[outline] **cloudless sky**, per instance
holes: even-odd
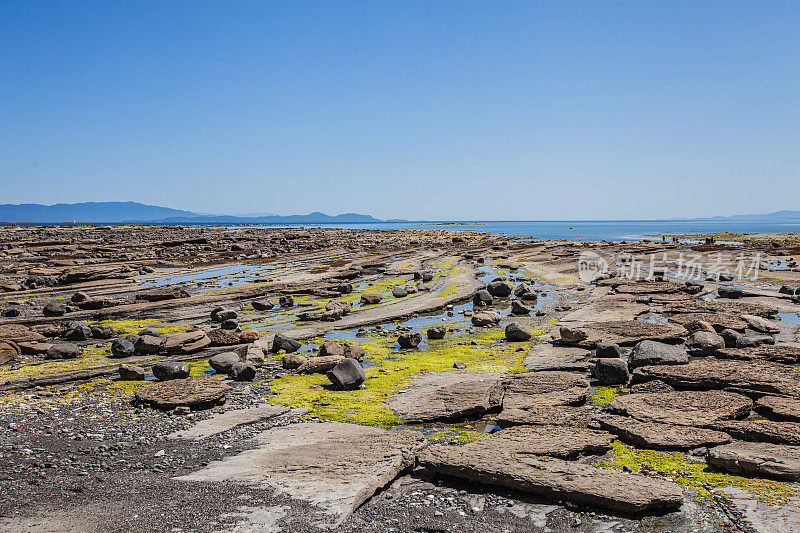
[[[800,209],[800,2],[679,1],[421,2],[185,1],[0,1],[0,204],[130,200],[207,213],[366,213],[381,218],[436,219],[602,219],[712,216]]]

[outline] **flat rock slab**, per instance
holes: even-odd
[[[379,489],[390,483],[398,474],[414,465],[416,453],[425,446],[426,440],[421,433],[413,431],[387,431],[375,428],[334,422],[319,423],[301,423],[267,430],[257,437],[262,446],[216,462],[197,472],[176,478],[185,481],[227,481],[248,483],[272,488],[281,493],[317,506],[323,514],[321,525],[336,527]]]
[[[763,396],[756,401],[756,409],[760,412],[771,418],[782,420],[787,420],[800,421],[800,399],[788,397],[772,396]]]
[[[789,446],[776,444],[752,442],[737,442],[713,448],[708,453],[706,460],[710,465],[735,474],[795,481],[800,479],[800,446]]]
[[[167,438],[187,440],[200,440],[229,430],[239,426],[277,417],[289,412],[290,408],[278,405],[267,404],[262,406],[227,411],[223,413],[216,414],[204,420],[199,421],[189,429],[173,433]]]
[[[621,346],[632,346],[643,340],[650,340],[672,344],[678,344],[682,342],[682,337],[688,335],[687,330],[681,325],[669,323],[663,323],[630,320],[626,321],[611,321],[588,324],[579,328],[586,333],[587,338],[579,343],[579,346],[591,349],[599,342],[615,343]]]
[[[796,422],[780,422],[765,420],[743,420],[741,421],[731,421],[721,422],[714,425],[714,429],[728,433],[736,438],[748,441],[765,442],[781,444],[800,445],[800,423]]]
[[[427,449],[420,457],[420,462],[424,467],[439,473],[482,483],[507,487],[549,498],[585,505],[602,507],[625,513],[640,513],[675,508],[681,505],[683,498],[681,487],[674,483],[632,474],[619,473],[606,469],[549,457],[534,456],[526,454],[507,454],[494,449],[467,450],[463,447],[448,446]]]
[[[601,428],[618,436],[621,440],[636,446],[653,449],[687,449],[705,446],[715,446],[731,442],[732,438],[725,433],[708,429],[696,428],[688,429],[684,426],[654,422],[644,422],[632,418],[614,415],[603,414],[594,416],[594,420],[598,422]]]
[[[493,373],[476,373],[454,371],[417,374],[406,390],[401,392],[387,404],[394,410],[401,419],[407,422],[420,422],[463,418],[481,415],[490,409],[499,408],[502,402],[504,376]]]
[[[573,347],[553,345],[549,343],[538,343],[533,348],[530,354],[525,359],[523,363],[524,367],[530,371],[575,371],[584,372],[589,370],[589,359],[592,354],[585,349]]]
[[[461,447],[464,452],[469,453],[485,451],[494,451],[504,454],[518,454],[541,455],[564,458],[570,458],[582,453],[604,453],[616,438],[613,434],[583,427],[575,427],[552,425],[540,425],[536,426],[518,426],[503,430]]]
[[[615,397],[611,402],[612,409],[624,413],[639,420],[684,426],[707,426],[723,420],[741,418],[749,414],[753,405],[751,399],[738,394],[722,391],[677,391],[660,393],[638,393]]]
[[[796,364],[800,359],[800,347],[776,344],[776,345],[763,344],[756,347],[742,348],[725,348],[716,352],[715,357],[728,359],[751,360],[763,360],[787,364]]]
[[[230,386],[218,379],[206,377],[189,378],[169,380],[155,383],[137,390],[135,394],[136,399],[163,409],[170,409],[180,406],[195,406],[223,402],[226,394],[230,391]]]
[[[585,402],[588,397],[590,390],[588,381],[581,375],[569,372],[557,371],[545,371],[509,375],[503,400],[503,409],[532,409],[549,406],[579,405]]]
[[[768,394],[800,397],[800,370],[773,363],[754,361],[724,360],[706,358],[693,361],[685,365],[667,366],[647,366],[635,369],[632,382],[638,383],[655,379],[661,380],[679,389],[734,389],[759,395]]]
[[[526,409],[519,409],[515,408],[505,409],[497,416],[495,422],[502,427],[508,427],[518,425],[554,425],[584,427],[588,426],[592,418],[592,409],[587,406],[574,407],[568,406],[539,406]]]

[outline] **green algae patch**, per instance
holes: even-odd
[[[488,433],[471,429],[467,425],[463,428],[446,429],[437,431],[427,435],[426,438],[430,441],[448,442],[454,444],[468,444],[488,435]]]
[[[464,362],[467,371],[508,373],[525,371],[522,362],[526,352],[516,352],[516,347],[500,342],[504,332],[498,328],[487,328],[466,336],[455,336],[430,342],[422,349],[405,350],[397,349],[396,339],[392,337],[371,336],[359,343],[364,348],[369,366],[365,369],[366,380],[361,389],[352,391],[338,391],[331,389],[329,381],[324,374],[299,375],[290,374],[274,380],[271,387],[275,395],[270,398],[270,402],[295,407],[304,407],[310,410],[310,415],[324,419],[387,428],[404,424],[386,404],[418,373],[452,371],[455,362]]]
[[[89,324],[100,325],[108,325],[117,330],[122,330],[124,335],[135,334],[145,327],[153,327],[159,330],[161,335],[166,335],[185,331],[189,326],[173,326],[165,325],[162,321],[155,319],[127,319],[113,320],[109,319],[100,321],[88,322]]]
[[[590,401],[594,404],[600,406],[606,406],[617,396],[630,393],[630,389],[626,388],[616,389],[618,388],[607,386],[599,387],[594,389],[594,393],[590,397]]]
[[[612,451],[600,461],[593,464],[621,472],[626,466],[638,473],[645,467],[649,470],[662,473],[671,478],[677,483],[692,490],[700,500],[710,498],[712,489],[727,487],[737,487],[751,494],[763,503],[773,505],[786,503],[793,499],[800,497],[800,484],[757,478],[748,478],[717,471],[704,462],[693,461],[691,457],[681,453],[636,449],[616,441],[611,444]]]
[[[53,360],[24,365],[12,370],[10,369],[4,369],[0,370],[0,384],[8,381],[45,375],[84,370],[95,367],[109,364],[106,357],[110,352],[107,344],[102,346],[86,346],[82,356],[74,359],[64,360]]]

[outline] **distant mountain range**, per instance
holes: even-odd
[[[278,215],[267,213],[252,213],[237,215],[200,214],[188,211],[150,205],[134,202],[87,202],[83,203],[45,205],[39,204],[0,204],[0,223],[41,224],[85,223],[92,224],[138,223],[161,224],[325,224],[397,222],[409,222],[403,219],[380,220],[369,215],[346,213],[333,216],[318,212],[314,212],[304,215]],[[767,214],[721,216],[683,220],[747,221],[800,221],[800,211],[783,210]]]
[[[333,216],[318,212],[302,215],[281,216],[269,214],[252,216],[238,215],[217,215],[199,214],[187,211],[143,204],[135,202],[87,202],[83,203],[45,205],[39,204],[0,204],[0,223],[41,224],[85,223],[99,224],[106,223],[219,224],[279,223],[369,223],[382,221],[371,216],[352,213],[346,213]]]
[[[719,216],[709,218],[708,220],[743,220],[748,221],[763,220],[774,221],[789,220],[793,221],[800,220],[800,211],[783,210],[765,214],[734,215],[725,217]]]

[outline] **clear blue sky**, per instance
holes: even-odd
[[[587,2],[397,2],[155,1],[41,2],[0,0],[0,203],[132,200],[201,212],[228,213],[361,212],[382,218],[437,219],[602,219],[710,216],[800,209],[800,2],[673,1]]]

